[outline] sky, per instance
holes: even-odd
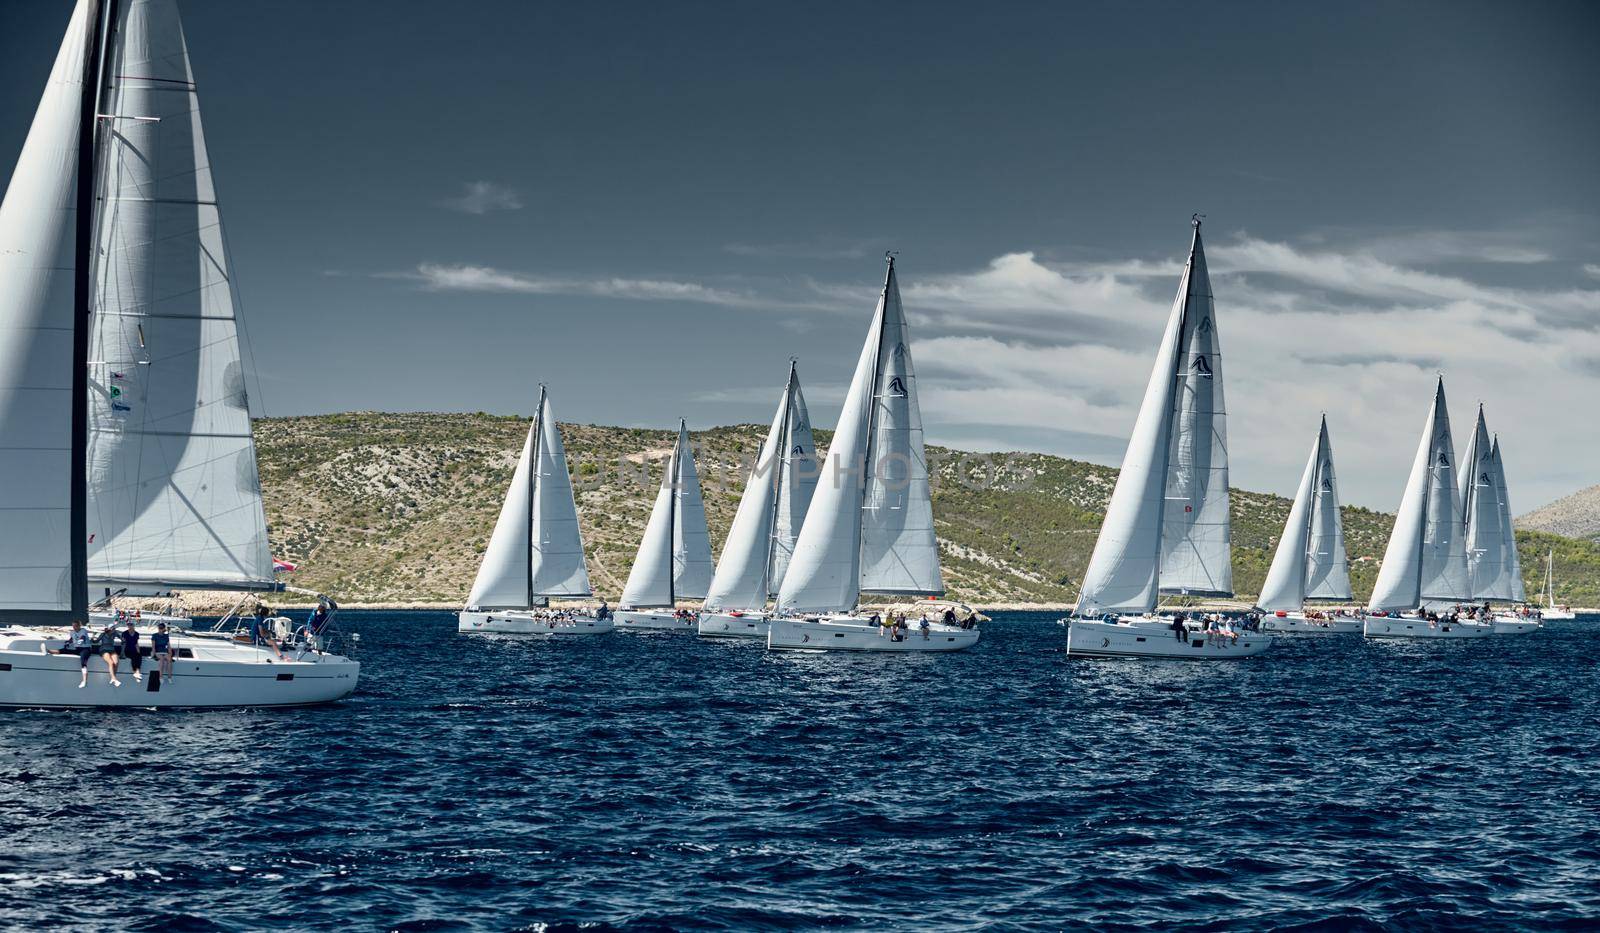
[[[693,428],[769,419],[794,354],[816,425],[831,428],[881,286],[884,250],[896,249],[929,442],[972,450],[1037,450],[1111,464],[1119,462],[1182,269],[1192,212],[1202,212],[1223,350],[1233,484],[1292,495],[1325,410],[1344,501],[1390,511],[1398,503],[1438,373],[1443,372],[1458,446],[1465,446],[1478,402],[1501,441],[1517,513],[1600,480],[1600,55],[1600,5],[1580,3],[1035,3],[713,4],[275,0],[271,3],[180,3],[258,387],[253,409],[275,416],[361,409],[529,414],[544,381],[561,420],[668,428],[682,415]],[[8,179],[71,10],[69,0],[0,0],[0,169]]]

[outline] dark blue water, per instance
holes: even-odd
[[[1600,919],[1600,702],[1596,698],[1600,619],[1553,624],[1546,633],[1454,643],[1367,642],[1358,637],[1290,637],[1264,658],[1238,663],[1066,661],[1050,616],[1002,613],[973,652],[939,657],[799,656],[678,635],[614,635],[556,641],[456,635],[450,613],[347,613],[344,622],[364,635],[362,689],[339,706],[297,711],[12,713],[0,717],[0,925],[11,927],[490,929],[591,924],[640,927],[1157,928],[1593,928]]]

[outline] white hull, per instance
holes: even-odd
[[[769,631],[769,617],[763,613],[755,612],[749,612],[738,615],[727,613],[700,613],[697,629],[699,636],[717,638],[753,638],[766,639]]]
[[[1427,620],[1404,617],[1366,617],[1363,633],[1368,638],[1438,638],[1453,639],[1486,637],[1495,633],[1494,626],[1469,622],[1441,623],[1431,623]]]
[[[1260,633],[1240,632],[1237,636],[1205,635],[1189,629],[1184,638],[1179,638],[1168,620],[1123,618],[1113,621],[1074,619],[1068,621],[1068,655],[1099,658],[1132,657],[1187,659],[1235,659],[1258,655],[1271,647],[1272,637]]]
[[[90,657],[86,685],[80,688],[81,671],[78,655],[41,654],[40,646],[61,647],[63,632],[7,627],[0,635],[0,707],[53,708],[80,707],[172,708],[181,707],[265,707],[315,705],[342,699],[356,688],[360,664],[342,656],[290,650],[286,660],[278,660],[271,650],[240,644],[226,637],[172,636],[172,646],[180,655],[173,663],[174,678],[158,677],[159,664],[154,657],[142,658],[143,681],[135,681],[128,658],[119,662],[116,675],[121,685],[111,685],[104,659],[97,653]],[[148,633],[143,644],[148,651]]]
[[[1330,616],[1320,619],[1308,619],[1302,612],[1289,612],[1282,615],[1270,613],[1263,617],[1260,624],[1261,630],[1277,633],[1357,634],[1363,632],[1363,621],[1362,617],[1338,616]]]
[[[964,650],[976,644],[981,636],[978,629],[951,628],[941,623],[932,624],[925,633],[914,621],[902,641],[895,641],[887,630],[864,619],[842,616],[819,619],[798,619],[772,618],[768,625],[768,648],[778,650],[823,651],[831,650],[873,652],[944,652]]]
[[[1524,634],[1538,631],[1543,628],[1542,622],[1535,618],[1528,618],[1513,615],[1495,616],[1493,620],[1493,634]]]
[[[1548,621],[1552,620],[1567,621],[1574,620],[1576,617],[1575,613],[1569,610],[1554,608],[1546,608],[1541,610],[1541,614],[1544,620]]]
[[[533,612],[519,610],[483,611],[462,610],[458,615],[458,632],[469,633],[528,634],[547,635],[584,635],[601,634],[612,631],[614,627],[611,620],[601,620],[585,616],[557,620],[537,618]]]
[[[615,614],[615,627],[621,631],[670,631],[695,632],[697,619],[693,616],[684,617],[676,616],[672,610],[617,610]]]

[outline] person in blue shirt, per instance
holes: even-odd
[[[140,636],[134,626],[134,621],[130,617],[126,622],[126,628],[121,632],[122,650],[123,657],[128,658],[135,682],[142,681],[141,667],[142,663],[140,652]]]
[[[169,681],[173,679],[172,655],[167,623],[163,622],[158,624],[158,631],[151,636],[152,655],[158,660],[158,670],[161,677]]]

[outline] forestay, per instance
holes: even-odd
[[[0,509],[5,515],[4,535],[0,535],[0,611],[7,619],[64,620],[72,608],[71,575],[73,374],[82,363],[74,356],[74,239],[77,223],[75,200],[79,124],[90,16],[87,2],[77,3],[0,208]]]
[[[103,96],[95,284],[90,354],[89,521],[89,576],[92,583],[267,588],[274,584],[237,330],[235,295],[186,46],[173,0],[128,0],[111,48],[110,84]]]

